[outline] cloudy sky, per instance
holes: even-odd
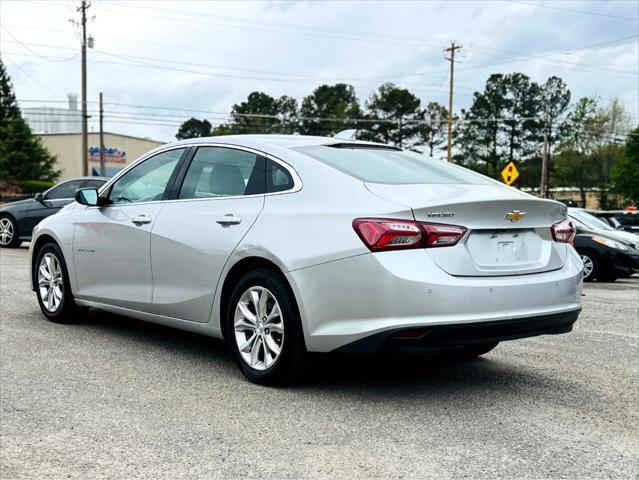
[[[88,98],[96,102],[101,91],[105,99],[105,130],[171,141],[181,121],[191,116],[208,118],[214,125],[225,120],[230,107],[257,89],[275,96],[288,94],[300,100],[321,83],[346,82],[353,84],[362,102],[382,83],[389,80],[408,88],[425,101],[447,102],[448,68],[443,49],[453,39],[464,44],[457,64],[455,110],[468,107],[474,91],[480,89],[491,73],[520,71],[541,82],[553,74],[564,78],[575,97],[598,95],[604,104],[617,95],[637,121],[639,117],[639,1],[616,1],[394,1],[173,2],[92,1],[87,29],[96,42],[88,55]],[[1,1],[0,6],[0,49],[22,107],[46,105],[63,107],[67,92],[80,92],[80,62],[78,28],[71,20],[79,20],[78,1]],[[97,122],[92,119],[89,128],[97,128]]]

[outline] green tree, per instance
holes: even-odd
[[[448,110],[442,105],[436,102],[429,102],[426,107],[419,112],[417,116],[418,120],[416,124],[416,132],[418,136],[418,143],[424,146],[422,148],[430,157],[434,156],[435,151],[440,150],[446,150],[447,144],[447,126]]]
[[[567,116],[566,120],[559,127],[562,142],[559,148],[559,154],[555,157],[556,176],[553,183],[563,186],[572,186],[579,189],[582,203],[585,207],[587,189],[597,186],[597,160],[596,156],[598,151],[601,127],[601,118],[599,114],[598,100],[594,97],[584,97],[579,99]]]
[[[21,115],[16,99],[10,79],[6,71],[4,64],[0,58],[0,126],[6,125],[8,122]]]
[[[283,96],[277,99],[263,92],[256,91],[249,94],[246,101],[233,105],[231,112],[231,126],[239,133],[294,133],[297,128],[298,107],[295,99],[288,96]]]
[[[598,114],[598,138],[599,148],[597,154],[597,158],[599,167],[598,171],[599,195],[600,208],[605,209],[615,208],[617,206],[610,202],[608,193],[611,187],[611,178],[613,169],[616,165],[624,160],[624,149],[620,144],[631,128],[631,119],[624,106],[618,98],[613,98],[607,106],[599,109]]]
[[[201,120],[195,118],[191,118],[182,123],[176,134],[176,138],[180,140],[184,139],[204,137],[211,136],[212,132],[212,127],[210,122],[207,119]]]
[[[505,76],[501,74],[493,74],[488,78],[483,92],[474,92],[472,106],[467,110],[462,110],[463,123],[458,141],[459,151],[457,162],[472,168],[498,179],[499,167],[503,162],[504,156],[503,146],[507,145],[502,135],[502,120],[506,107],[506,91]]]
[[[554,168],[553,155],[557,144],[561,139],[557,126],[559,119],[567,110],[570,104],[571,93],[566,84],[560,77],[552,76],[541,86],[540,103],[540,110],[541,118],[538,142],[543,144],[545,134],[547,142],[548,168],[546,181],[546,185],[550,184],[548,181]],[[535,180],[540,180],[541,174],[541,167],[537,169],[539,174]],[[531,180],[533,186],[535,181],[534,176]]]
[[[507,161],[525,161],[536,151],[536,131],[540,106],[541,89],[537,83],[531,81],[527,75],[518,72],[503,76],[504,106],[503,114],[505,118],[503,122],[507,148]]]
[[[556,166],[556,175],[562,185],[567,186],[575,187],[579,189],[582,207],[586,207],[586,191],[596,185],[597,181],[597,173],[596,166],[589,155],[572,148],[565,148],[560,151],[555,160]]]
[[[33,135],[28,125],[21,115],[10,80],[3,63],[0,59],[0,178],[5,179],[54,181],[61,173],[55,169],[55,157],[48,152],[37,137]]]
[[[375,141],[392,144],[401,147],[410,147],[415,145],[419,115],[420,99],[408,90],[397,86],[392,83],[385,83],[375,92],[371,95],[366,105],[369,112],[368,117],[370,121],[368,128],[363,137]]]
[[[341,131],[351,128],[358,128],[359,124],[354,120],[364,117],[353,86],[341,82],[334,85],[322,85],[316,88],[311,95],[306,96],[302,102],[300,112],[301,119],[300,128],[300,133],[307,135],[332,136]]]
[[[635,206],[639,205],[639,126],[629,133],[625,147],[625,156],[618,164],[613,167],[612,171],[613,191],[623,196],[630,203],[634,204]]]

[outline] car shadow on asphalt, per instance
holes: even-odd
[[[506,395],[524,395],[534,397],[549,389],[560,390],[567,405],[586,396],[592,396],[592,392],[583,388],[578,382],[560,378],[548,371],[542,364],[537,368],[532,367],[510,349],[503,355],[499,347],[483,357],[465,361],[457,361],[441,358],[435,355],[362,355],[312,354],[312,368],[306,379],[300,383],[282,388],[291,393],[319,396],[364,395],[368,398],[407,398],[413,396],[460,400],[461,397],[481,398],[485,396]],[[163,355],[174,355],[177,360],[195,360],[193,368],[213,368],[220,374],[244,381],[223,341],[197,334],[99,311],[92,311],[77,327],[100,330],[102,334],[132,342],[145,348],[162,350]]]

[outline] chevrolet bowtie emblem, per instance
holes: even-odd
[[[505,219],[510,220],[508,221],[514,222],[518,221],[524,217],[525,216],[525,212],[521,212],[517,210],[513,210],[513,211],[507,213],[505,217]]]

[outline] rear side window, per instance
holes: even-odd
[[[179,194],[179,199],[204,198],[261,194],[266,192],[265,171],[265,161],[263,157],[245,151],[220,147],[199,147],[188,169]]]
[[[449,164],[443,161],[430,159],[417,153],[397,150],[388,148],[369,148],[359,145],[353,148],[341,146],[337,148],[323,145],[297,148],[296,150],[365,182],[393,184],[462,184],[495,185],[496,182],[484,176],[463,168]]]
[[[290,173],[281,165],[271,160],[268,160],[266,176],[267,184],[267,190],[269,193],[280,192],[292,189],[294,185],[294,180]]]
[[[46,198],[49,200],[74,198],[76,190],[80,188],[84,182],[84,180],[76,180],[78,181],[73,181],[62,184],[52,189],[47,193]]]

